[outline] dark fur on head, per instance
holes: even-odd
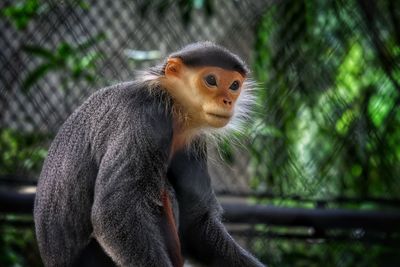
[[[223,69],[236,71],[240,73],[244,76],[248,75],[249,71],[245,63],[236,55],[232,53],[225,48],[217,45],[209,41],[204,41],[191,44],[186,46],[180,50],[174,53],[170,54],[169,58],[180,58],[186,66],[200,67],[203,66],[213,66],[223,68]]]

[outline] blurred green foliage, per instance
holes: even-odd
[[[29,133],[23,133],[10,129],[0,129],[0,175],[5,175],[12,174],[24,176],[24,175],[29,176],[38,175],[44,160],[47,154],[47,149],[44,148],[46,143],[45,142],[49,140],[49,134]]]
[[[368,2],[370,6],[366,6],[364,1],[313,1],[280,1],[270,6],[258,27],[253,69],[256,79],[262,83],[254,125],[247,131],[252,141],[249,147],[254,171],[251,183],[255,191],[266,191],[278,196],[296,194],[311,198],[325,198],[339,196],[360,197],[397,197],[400,189],[400,73],[398,64],[400,55],[400,2],[385,0]],[[265,262],[275,266],[396,266],[396,248],[387,246],[345,242],[316,242],[270,239],[264,237],[252,242],[252,250]],[[25,78],[23,89],[28,90],[37,82],[51,72],[61,73],[67,80],[84,80],[91,83],[96,76],[96,66],[102,55],[94,51],[95,45],[104,39],[105,35],[101,34],[76,45],[64,42],[57,45],[54,49],[33,45],[23,47],[24,52],[40,62]],[[37,175],[47,152],[44,145],[49,137],[45,135],[19,132],[9,129],[0,129],[0,175],[9,174]],[[2,225],[0,229],[0,261],[3,266],[40,266],[33,230]],[[51,12],[51,8],[41,0],[24,0],[2,9],[1,14],[12,22],[17,29],[24,30],[30,22],[44,12]],[[184,23],[188,23],[194,11],[201,9],[209,16],[213,13],[213,0],[179,0],[177,4]],[[156,9],[160,15],[172,6],[172,1],[144,1],[140,12],[144,16],[149,9]],[[220,143],[221,156],[231,164],[234,160],[232,147],[225,143]],[[290,206],[299,205],[297,201],[276,199],[268,203]],[[71,1],[83,8],[90,8],[84,1]],[[311,203],[302,203],[303,207],[315,208]],[[351,208],[363,208],[363,204],[353,204]]]
[[[23,1],[18,1],[13,5],[7,7],[2,10],[1,14],[11,20],[14,24],[17,29],[22,30],[26,28],[30,20],[37,16],[43,9],[41,5],[40,0],[27,0]]]
[[[94,82],[97,75],[96,71],[98,60],[102,57],[101,53],[93,51],[93,47],[99,42],[105,39],[105,34],[98,34],[97,36],[90,38],[75,46],[65,42],[60,43],[55,50],[34,45],[24,46],[22,49],[31,56],[39,58],[42,63],[29,73],[25,79],[22,86],[25,91],[29,90],[38,80],[42,78],[50,72],[56,71],[62,73],[63,77],[67,77],[63,81],[63,87],[67,86],[66,82],[69,80],[75,80],[83,79],[90,83]]]
[[[259,105],[254,126],[249,130],[251,158],[254,171],[251,183],[254,190],[269,193],[276,196],[285,195],[296,195],[311,199],[326,199],[338,197],[369,198],[399,198],[400,184],[400,67],[398,63],[400,47],[400,33],[397,22],[400,18],[400,3],[393,1],[285,1],[270,7],[259,25],[254,68],[256,78],[263,84],[259,94]],[[398,266],[398,246],[335,241],[315,242],[273,239],[267,242],[262,239],[252,245],[256,254],[271,266]],[[297,201],[287,201],[277,198],[266,202],[289,207],[302,205]],[[343,206],[358,209],[367,208],[382,209],[378,204],[354,203]]]
[[[400,108],[399,65],[393,63],[399,58],[400,40],[394,38],[399,27],[390,23],[387,10],[390,1],[379,1],[374,8],[373,4],[365,6],[357,1],[286,1],[270,8],[259,25],[256,49],[255,75],[262,84],[259,97],[260,107],[257,111],[258,117],[250,133],[253,137],[251,149],[254,170],[253,189],[261,191],[265,190],[277,195],[301,194],[307,196],[327,198],[337,196],[360,197],[397,197],[400,189]],[[372,7],[374,14],[373,29],[365,15]],[[400,5],[395,3],[395,17],[399,17]]]
[[[18,30],[24,30],[28,27],[29,23],[37,17],[41,15],[45,14],[50,11],[53,6],[58,5],[68,5],[84,9],[88,9],[89,5],[83,0],[70,0],[56,1],[32,0],[15,0],[12,4],[8,5],[1,10],[0,15],[10,20]]]
[[[100,58],[101,60],[102,54],[93,48],[106,37],[104,33],[100,33],[95,36],[90,37],[75,45],[67,42],[60,42],[56,48],[48,48],[33,44],[23,46],[21,49],[28,54],[32,59],[37,58],[40,64],[27,74],[22,85],[22,89],[26,92],[37,82],[48,74],[53,72],[60,74],[62,88],[67,89],[70,81],[77,81],[82,79],[90,83],[94,82],[97,75],[96,67]],[[52,8],[58,5],[69,6],[73,8],[88,9],[89,5],[84,1],[78,0],[57,1],[25,0],[23,1],[17,1],[13,4],[5,7],[1,10],[1,15],[9,19],[15,26],[19,30],[23,31],[35,17],[51,12]]]
[[[269,263],[269,266],[290,267],[296,266],[301,267],[318,267],[322,266],[327,267],[345,266],[368,267],[379,267],[383,266],[390,267],[395,267],[398,259],[398,248],[394,247],[383,247],[378,244],[366,244],[355,242],[331,241],[292,240],[276,239],[272,242],[265,242],[265,238],[256,238],[252,243],[252,250],[256,252],[256,256],[264,262]]]
[[[43,266],[40,259],[39,254],[38,248],[34,236],[34,232],[33,228],[21,228],[5,224],[1,224],[0,227],[0,260],[1,266],[8,267],[6,266],[15,267],[36,267]],[[18,219],[19,221],[24,220],[28,220],[32,221],[32,218],[19,218],[22,216],[10,215],[5,216],[0,216],[0,218],[5,220],[10,221]]]
[[[7,175],[20,176],[21,178],[38,177],[40,171],[44,160],[47,154],[47,144],[50,138],[49,134],[29,133],[20,132],[8,128],[4,128],[0,130],[0,176]],[[23,267],[27,266],[34,267],[42,265],[34,235],[34,231],[33,227],[21,227],[15,226],[13,222],[28,222],[28,225],[32,224],[32,215],[26,216],[7,214],[0,214],[0,266],[9,267]]]

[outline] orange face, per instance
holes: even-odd
[[[191,68],[187,67],[177,58],[170,58],[165,69],[165,79],[164,84],[166,88],[179,104],[183,107],[189,118],[189,123],[194,128],[207,126],[217,128],[225,126],[230,120],[233,115],[235,103],[240,94],[245,77],[238,72],[224,69],[217,67],[199,67]]]

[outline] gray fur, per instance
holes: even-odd
[[[173,202],[175,218],[179,223],[179,233],[184,255],[213,266],[264,266],[237,245],[224,228],[220,219],[221,209],[211,188],[206,159],[204,141],[197,139],[189,151],[179,153],[169,162],[170,147],[172,139],[171,98],[154,82],[142,80],[120,84],[100,90],[91,97],[67,119],[52,143],[38,183],[34,212],[36,234],[41,255],[45,266],[73,266],[82,256],[89,243],[95,240],[117,266],[147,266],[152,267],[173,266],[160,227],[163,215],[160,195],[161,189],[167,189]]]
[[[169,145],[172,135],[169,118],[164,107],[158,105],[159,100],[149,94],[146,88],[134,83],[124,83],[100,91],[88,99],[78,110],[73,113],[61,128],[50,149],[38,183],[34,212],[37,237],[42,258],[45,266],[70,266],[89,241],[92,234],[104,249],[119,266],[172,266],[165,251],[157,225],[161,213],[160,190],[165,186]]]
[[[179,211],[180,215],[179,220],[180,225],[179,232],[184,255],[208,266],[251,267],[256,267],[263,266],[260,262],[236,243],[226,230],[221,221],[222,210],[212,190],[210,178],[207,168],[207,158],[204,146],[206,145],[204,141],[200,140],[196,145],[203,146],[202,153],[199,153],[195,150],[180,152],[175,156],[170,165],[168,172],[168,177],[174,187],[179,205]]]

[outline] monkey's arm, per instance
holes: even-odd
[[[180,221],[179,230],[184,254],[195,259],[208,266],[251,267],[255,266],[259,267],[264,265],[238,245],[229,234],[221,222],[221,209],[211,188],[210,178],[207,169],[206,155],[199,156],[192,153],[181,152],[174,157],[169,170],[169,177],[175,189],[179,203]]]
[[[108,255],[120,266],[146,266],[157,267],[161,266],[172,267],[160,229],[161,211],[160,193],[163,186],[167,165],[168,149],[172,135],[165,117],[158,117],[154,111],[145,110],[139,114],[122,118],[114,130],[115,134],[109,136],[104,154],[100,161],[99,171],[96,181],[91,218],[93,227],[93,235]],[[147,114],[152,114],[150,120],[145,119]]]

